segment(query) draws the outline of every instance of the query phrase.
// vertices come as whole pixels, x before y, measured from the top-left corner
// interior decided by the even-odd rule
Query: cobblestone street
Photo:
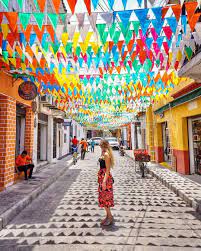
[[[126,157],[120,157],[117,151],[115,154],[116,163],[113,172],[115,182],[114,186],[115,206],[113,210],[115,221],[113,226],[101,228],[99,223],[104,216],[104,211],[98,207],[97,198],[97,176],[98,166],[97,162],[99,151],[93,154],[89,152],[84,161],[79,160],[77,165],[71,167],[53,184],[46,190],[14,219],[7,227],[0,232],[0,250],[49,250],[150,250],[201,250],[201,225],[200,216],[190,207],[170,190],[160,183],[157,179],[147,175],[145,179],[141,179],[140,174],[135,172],[133,161]]]

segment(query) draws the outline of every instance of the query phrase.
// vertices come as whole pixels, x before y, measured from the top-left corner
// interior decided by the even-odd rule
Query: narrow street
[[[101,228],[99,223],[104,216],[104,211],[98,208],[97,199],[97,175],[98,167],[97,160],[100,153],[97,148],[95,153],[88,153],[84,161],[79,160],[77,165],[71,167],[53,184],[26,208],[4,229],[0,233],[0,251],[15,250],[103,250],[194,250],[201,250],[201,223],[200,218],[195,211],[157,180],[148,175],[145,179],[141,179],[140,174],[135,172],[133,161],[125,157],[120,157],[118,152],[115,152],[116,163],[113,172],[115,182],[114,184],[115,206],[113,210],[115,221],[113,226]]]

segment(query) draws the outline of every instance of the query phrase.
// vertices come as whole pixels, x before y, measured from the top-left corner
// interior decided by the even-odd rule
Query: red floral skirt
[[[113,190],[113,178],[111,174],[110,173],[106,183],[106,190],[104,190],[102,189],[102,185],[106,170],[106,168],[103,168],[99,170],[98,175],[98,181],[99,185],[98,189],[99,195],[98,201],[99,199],[99,207],[114,207]]]

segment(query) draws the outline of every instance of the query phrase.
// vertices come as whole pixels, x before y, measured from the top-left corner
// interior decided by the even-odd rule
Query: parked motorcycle
[[[125,155],[125,151],[123,146],[120,146],[119,149],[120,156],[124,156]]]

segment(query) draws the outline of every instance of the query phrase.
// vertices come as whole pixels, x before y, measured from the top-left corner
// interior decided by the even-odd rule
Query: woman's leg
[[[106,212],[107,218],[110,220],[112,220],[112,216],[113,217],[111,213],[110,207],[104,207]]]

